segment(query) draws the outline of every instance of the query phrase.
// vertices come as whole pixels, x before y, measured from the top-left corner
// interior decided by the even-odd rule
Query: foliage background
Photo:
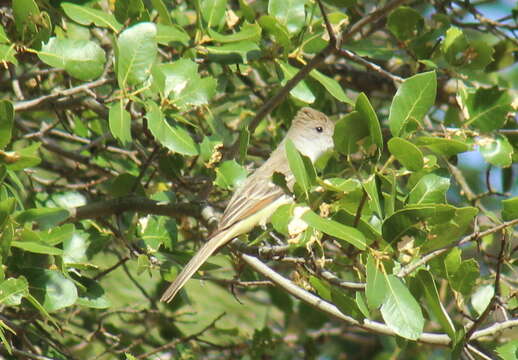
[[[202,0],[173,2],[130,0],[77,2],[18,0],[0,6],[0,182],[0,351],[5,358],[62,359],[274,358],[369,359],[517,358],[516,235],[518,212],[516,164],[518,68],[516,64],[518,9],[509,1],[360,1]],[[309,105],[336,119],[335,151],[311,167],[296,151],[288,156],[297,178],[296,201],[313,209],[302,216],[302,233],[293,229],[294,205],[277,210],[268,229],[258,229],[212,258],[199,274],[169,306],[158,302],[161,292],[207,236],[231,192],[281,139],[298,108]]]

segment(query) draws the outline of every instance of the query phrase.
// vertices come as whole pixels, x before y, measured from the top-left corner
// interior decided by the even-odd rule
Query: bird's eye
[[[316,127],[315,129],[318,133],[322,133],[323,132],[323,128],[321,127]]]

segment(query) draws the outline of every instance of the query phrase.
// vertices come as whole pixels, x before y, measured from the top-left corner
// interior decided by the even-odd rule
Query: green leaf
[[[447,274],[449,279],[449,283],[452,288],[466,296],[471,294],[478,278],[480,277],[480,272],[478,264],[476,260],[470,259],[463,261],[460,260],[460,251],[451,251],[447,256],[445,261]]]
[[[129,112],[125,108],[123,101],[118,101],[110,106],[109,111],[109,125],[110,131],[114,137],[120,141],[124,145],[128,145],[132,141],[131,128],[131,116]]]
[[[192,106],[198,106],[208,104],[210,99],[215,95],[217,83],[215,78],[210,77],[206,77],[204,78],[189,82],[185,89],[177,96],[176,96],[172,102],[177,106],[183,109],[188,108]]]
[[[423,176],[409,193],[409,204],[444,203],[446,202],[446,193],[450,186],[450,181],[449,177],[443,176],[437,173],[431,173]]]
[[[406,339],[415,340],[419,338],[423,332],[424,320],[420,306],[408,289],[401,280],[393,275],[387,275],[385,280],[387,291],[387,295],[381,307],[381,313],[384,320],[388,327],[392,329],[396,334]]]
[[[415,142],[418,146],[426,147],[435,153],[448,157],[464,152],[469,151],[471,147],[467,144],[463,142],[457,140],[449,139],[434,137],[429,137],[423,136],[417,138]]]
[[[469,48],[469,43],[467,39],[462,30],[456,27],[451,27],[447,30],[445,38],[441,45],[442,51],[447,62],[454,66],[462,65],[465,60],[465,51]]]
[[[336,150],[345,155],[349,155],[358,151],[358,145],[360,141],[369,135],[367,127],[363,126],[363,117],[358,111],[354,111],[347,114],[336,123],[333,138]]]
[[[415,205],[402,209],[396,211],[389,217],[384,220],[382,228],[383,238],[390,243],[399,239],[406,234],[421,230],[427,241],[424,245],[428,251],[440,247],[445,246],[457,240],[456,237],[463,235],[472,220],[477,213],[477,209],[472,207],[458,208],[450,205],[440,204],[424,204],[422,205]]]
[[[3,162],[8,170],[16,171],[31,167],[38,165],[41,161],[38,155],[38,150],[41,144],[42,143],[33,143],[33,144],[25,148],[20,149],[15,152],[0,152],[0,164]]]
[[[164,146],[170,150],[185,155],[198,155],[198,149],[188,132],[178,125],[171,125],[165,118],[159,106],[153,102],[149,102],[146,104],[147,110],[146,118],[148,119],[148,125],[149,129],[155,138]]]
[[[452,321],[447,311],[442,304],[435,282],[429,271],[421,269],[415,276],[424,294],[428,308],[435,317],[444,330],[449,336],[453,343],[455,342],[456,336],[456,330]]]
[[[490,137],[480,137],[477,141],[479,146],[479,150],[482,155],[487,162],[495,166],[503,167],[507,167],[511,166],[513,162],[512,158],[514,152],[513,147],[505,136],[501,135],[496,135],[494,138]]]
[[[165,216],[148,216],[142,227],[144,227],[141,237],[146,246],[148,253],[156,253],[163,244],[167,248],[171,248],[171,246],[176,239],[175,238],[177,230],[175,221]]]
[[[289,33],[293,34],[300,31],[305,22],[305,6],[306,0],[269,0],[268,5],[268,13],[277,19],[280,23],[286,27]]]
[[[18,62],[15,56],[17,52],[16,51],[16,46],[15,44],[7,45],[0,44],[0,62],[11,63],[18,66]]]
[[[106,60],[104,51],[96,42],[85,40],[62,39],[54,37],[49,39],[48,43],[44,44],[40,52],[38,52],[38,57],[47,64],[54,67],[65,69],[71,76],[84,81],[93,79],[98,77],[102,74]]]
[[[294,202],[290,204],[285,204],[278,207],[274,212],[270,218],[270,221],[274,229],[281,234],[286,235],[284,236],[289,236],[288,226],[291,221],[293,217],[293,209],[297,206]]]
[[[315,97],[309,87],[303,79],[289,92],[294,97],[306,103],[312,103],[315,101]],[[281,85],[284,86],[287,82],[289,80],[295,76],[299,70],[285,62],[278,60],[277,61],[280,67],[284,76],[281,82]]]
[[[14,18],[14,24],[16,28],[17,33],[24,39],[31,35],[34,36],[38,31],[36,23],[34,19],[39,17],[41,13],[39,8],[34,0],[18,0],[12,2],[12,7]]]
[[[285,48],[285,52],[291,47],[291,43],[288,32],[285,26],[278,22],[277,19],[272,16],[264,15],[259,18],[258,22],[262,29],[271,34],[274,38],[276,43],[277,43]]]
[[[389,150],[394,157],[405,167],[409,170],[413,171],[417,171],[421,170],[424,164],[424,158],[422,153],[417,146],[407,140],[397,137],[395,137],[389,140],[388,145]]]
[[[363,182],[363,187],[368,196],[369,201],[369,205],[373,212],[377,214],[380,219],[383,219],[383,214],[380,201],[378,187],[376,181],[376,175],[371,175],[368,179]]]
[[[334,97],[338,100],[352,105],[353,101],[347,96],[338,82],[334,79],[323,74],[316,70],[312,70],[309,75],[316,80]]]
[[[5,148],[9,144],[11,140],[12,131],[14,120],[14,110],[13,106],[11,102],[7,100],[0,100],[0,150]]]
[[[166,6],[162,0],[151,0],[151,5],[152,3],[153,7],[157,12],[159,16],[157,26],[164,25],[173,25],[169,12],[169,11]]]
[[[496,351],[501,359],[504,360],[516,360],[518,357],[518,340],[509,340],[511,341],[507,341],[504,345],[497,346]]]
[[[331,287],[331,299],[333,304],[336,305],[339,310],[343,313],[349,315],[355,319],[362,322],[365,317],[354,299],[339,289],[335,287]]]
[[[203,0],[201,3],[201,11],[203,19],[207,24],[209,28],[212,27],[217,27],[223,22],[226,10],[227,0]]]
[[[305,193],[307,199],[311,186],[311,180],[301,155],[291,140],[287,139],[285,146],[286,155],[288,160],[289,166],[295,178],[297,183],[302,189]]]
[[[88,26],[89,25],[94,24],[99,27],[108,28],[115,32],[119,32],[122,27],[117,21],[113,15],[107,12],[91,8],[86,6],[82,6],[71,3],[63,2],[61,6],[66,15],[79,24]]]
[[[157,32],[156,39],[159,44],[166,45],[177,42],[183,45],[187,46],[190,40],[190,36],[181,27],[174,25],[157,24]]]
[[[255,43],[259,42],[261,35],[262,30],[260,25],[256,23],[251,24],[245,21],[240,30],[234,33],[226,35],[227,34],[221,34],[211,29],[208,29],[208,33],[211,38],[215,41],[223,43],[235,42],[248,41]]]
[[[503,208],[502,212],[502,216],[505,221],[510,221],[518,218],[518,197],[514,197],[512,198],[503,200],[502,203]]]
[[[310,226],[324,233],[334,237],[339,240],[343,240],[361,250],[366,250],[366,240],[363,234],[358,230],[352,227],[344,225],[336,221],[321,217],[309,209],[304,215],[300,218]]]
[[[63,254],[63,250],[58,248],[46,245],[41,243],[29,241],[12,241],[11,246],[17,248],[30,252],[34,253],[52,255],[58,255],[58,256]]]
[[[7,199],[0,201],[0,233],[1,233],[6,223],[9,218],[9,215],[14,211],[15,207],[15,199],[13,198],[7,198]]]
[[[193,79],[199,79],[198,69],[198,65],[194,62],[192,60],[183,58],[171,63],[162,64],[158,65],[153,68],[153,74],[154,80],[163,96],[167,97],[171,94],[173,99],[181,94],[181,93]]]
[[[314,276],[310,276],[309,281],[311,285],[316,291],[319,296],[323,299],[329,302],[333,301],[332,300],[331,293],[331,287],[325,282],[318,278]]]
[[[25,277],[21,276],[17,278],[10,278],[5,280],[0,283],[0,303],[5,305],[10,306],[20,305],[22,299],[28,292],[28,283]]]
[[[114,15],[119,22],[125,24],[131,24],[137,21],[141,20],[149,20],[149,16],[147,16],[145,7],[142,0],[117,0],[115,3]]]
[[[362,117],[363,121],[367,123],[368,128],[372,143],[375,144],[380,152],[383,150],[383,139],[379,120],[375,112],[366,95],[363,92],[358,95],[355,105],[355,109]]]
[[[20,223],[35,222],[43,229],[47,229],[51,228],[55,226],[61,222],[67,219],[70,215],[68,210],[59,208],[34,208],[20,212],[16,217],[16,221]]]
[[[434,103],[435,103],[437,82],[435,70],[430,72],[422,73],[413,76],[405,80],[398,89],[390,107],[390,112],[388,121],[391,132],[393,136],[403,136],[408,134],[419,127],[424,117]]]
[[[88,257],[87,253],[89,249],[90,244],[89,237],[88,233],[79,231],[70,236],[64,239],[63,246],[63,260],[65,264],[77,265],[78,264],[88,264]]]
[[[111,307],[111,302],[106,298],[106,294],[104,289],[95,281],[87,278],[83,277],[78,281],[87,289],[79,291],[79,296],[76,302],[77,305],[90,308],[101,309],[105,309]]]
[[[471,125],[483,132],[489,132],[501,128],[505,122],[509,112],[513,111],[512,102],[512,98],[506,90],[500,90],[497,86],[490,88],[481,88],[475,89],[473,88],[463,89],[460,94],[464,108],[469,116],[466,125]]]
[[[365,293],[367,301],[368,307],[372,310],[379,308],[384,301],[388,294],[388,288],[382,272],[380,272],[376,264],[376,260],[369,254],[367,259],[366,270],[366,288]]]
[[[0,43],[5,43],[7,44],[11,43],[11,42],[7,36],[3,26],[0,23]]]
[[[39,271],[31,280],[31,288],[42,303],[45,310],[52,312],[72,305],[77,301],[78,296],[76,287],[72,281],[59,272],[51,270],[44,269]]]
[[[219,46],[206,46],[206,50],[208,51],[210,59],[216,62],[228,64],[241,63],[247,63],[252,60],[258,59],[261,55],[261,51],[257,43],[247,40],[227,43]]]
[[[338,192],[349,193],[357,190],[361,187],[361,183],[356,179],[332,178],[327,178],[319,183],[328,190]]]
[[[416,37],[422,30],[424,26],[424,20],[420,13],[410,7],[400,6],[389,14],[387,22],[387,27],[394,35],[398,40],[403,41]]]
[[[48,245],[54,246],[69,240],[74,236],[75,230],[75,226],[72,224],[65,224],[65,225],[54,227],[46,231],[40,231],[39,234],[40,240],[44,243]]]
[[[486,309],[494,295],[494,285],[488,284],[479,287],[474,293],[471,298],[471,303],[473,307],[478,314],[480,316]]]
[[[233,190],[239,187],[245,180],[247,176],[247,172],[245,168],[237,163],[235,160],[227,160],[222,163],[216,170],[216,178],[214,183],[221,188],[228,190]]]
[[[123,31],[119,36],[117,41],[116,62],[116,68],[118,83],[121,88],[126,88],[127,86],[136,85],[141,83],[148,79],[158,51],[156,39],[157,31],[155,24],[148,22],[144,22],[135,25]]]

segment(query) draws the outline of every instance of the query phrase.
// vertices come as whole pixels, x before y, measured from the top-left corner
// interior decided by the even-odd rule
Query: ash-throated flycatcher
[[[290,191],[296,181],[290,169],[285,150],[285,144],[287,139],[291,140],[299,152],[310,158],[313,163],[324,153],[333,148],[333,140],[334,124],[325,114],[310,108],[303,108],[297,114],[284,139],[272,153],[268,160],[261,166],[236,190],[227,206],[216,230],[175,279],[161,297],[161,301],[170,302],[178,292],[210,256],[219,248],[238,236],[249,231],[258,224],[264,224],[278,207],[294,200],[284,192],[282,188],[272,183],[272,175],[276,172],[283,173]]]

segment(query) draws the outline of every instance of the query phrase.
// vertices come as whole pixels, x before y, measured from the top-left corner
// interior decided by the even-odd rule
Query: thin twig
[[[399,271],[398,276],[400,277],[404,277],[408,275],[421,266],[422,266],[431,260],[441,255],[454,247],[462,245],[466,243],[486,236],[499,231],[508,227],[514,226],[518,224],[518,219],[514,219],[484,231],[480,232],[475,232],[462,238],[459,242],[454,243],[442,248],[433,251],[424,256],[419,260],[404,267]]]
[[[169,349],[174,347],[178,344],[183,343],[195,339],[200,336],[207,331],[215,326],[216,322],[222,318],[225,314],[224,312],[217,317],[209,324],[199,331],[191,335],[184,337],[175,339],[168,343],[154,349],[146,353],[137,356],[137,359],[143,359],[148,358],[152,355]]]

